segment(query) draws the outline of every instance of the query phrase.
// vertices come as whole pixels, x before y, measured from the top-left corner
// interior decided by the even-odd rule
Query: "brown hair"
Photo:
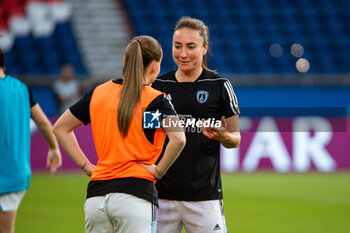
[[[158,41],[153,38],[149,36],[138,36],[133,38],[126,48],[123,70],[123,86],[118,107],[118,123],[119,129],[124,138],[127,136],[130,124],[133,116],[134,110],[136,106],[139,102],[141,97],[141,92],[142,88],[145,83],[144,76],[144,72],[147,66],[153,61],[159,62],[162,57],[162,50],[161,46]]]
[[[208,43],[209,45],[209,31],[208,27],[204,24],[204,22],[198,19],[187,16],[184,16],[180,18],[176,25],[174,29],[174,32],[178,30],[183,28],[187,28],[199,31],[200,36],[203,38],[203,44],[204,48]],[[202,63],[202,67],[207,70],[215,72],[215,71],[208,68],[207,65],[207,53],[203,56]],[[209,47],[208,50],[209,52]]]

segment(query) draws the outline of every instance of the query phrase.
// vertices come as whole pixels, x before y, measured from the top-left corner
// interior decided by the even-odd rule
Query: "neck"
[[[5,74],[3,69],[0,69],[0,78],[5,78],[6,76],[6,74]]]
[[[152,82],[152,77],[151,76],[146,74],[144,77],[144,86],[149,86]]]
[[[190,71],[187,72],[179,69],[176,71],[175,75],[178,82],[192,82],[196,81],[201,74],[204,68],[200,67],[198,69]]]

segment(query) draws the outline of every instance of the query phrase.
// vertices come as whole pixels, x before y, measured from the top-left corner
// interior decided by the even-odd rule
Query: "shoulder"
[[[109,90],[122,89],[123,79],[111,79],[109,80],[97,85],[95,88],[95,91],[98,92],[103,93],[108,91]]]
[[[18,79],[18,78],[8,75],[7,76],[6,78],[10,81],[10,82],[15,83],[19,85],[25,85],[26,87],[26,84]]]
[[[29,92],[30,90],[28,85],[17,78],[9,75],[6,76],[8,77],[6,77],[12,85],[18,88],[21,88],[28,91]]]
[[[155,98],[159,96],[164,94],[163,92],[159,90],[154,88],[155,87],[149,86],[145,86],[144,89],[147,92],[144,92],[150,95],[154,97],[152,98]]]
[[[116,78],[118,79],[113,79],[112,82],[116,84],[122,85],[123,83],[123,79],[121,78]],[[107,80],[107,82],[108,82],[108,81]]]
[[[204,75],[198,81],[198,82],[202,82],[219,83],[224,84],[226,82],[231,82],[226,78],[225,78],[214,72],[206,70],[204,70]]]
[[[176,115],[176,111],[174,109],[172,104],[168,98],[165,94],[162,94],[157,97],[151,102],[147,108],[147,111],[153,111],[160,110],[161,113],[167,115]]]
[[[161,91],[168,92],[166,91],[174,85],[176,85],[175,72],[176,71],[172,71],[157,77],[157,78],[152,84],[151,86],[156,89]]]
[[[166,73],[158,77],[157,78],[153,83],[152,85],[160,83],[169,83],[173,82],[173,83],[177,82],[175,80],[175,71],[171,71],[171,72]]]

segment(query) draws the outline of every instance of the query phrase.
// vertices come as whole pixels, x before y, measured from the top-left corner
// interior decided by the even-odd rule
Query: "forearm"
[[[42,135],[48,144],[50,150],[51,149],[58,149],[58,144],[55,136],[53,132],[52,131],[52,126],[50,122],[49,121],[44,124],[39,124],[38,127]]]
[[[69,132],[66,132],[62,130],[59,130],[55,129],[54,132],[63,149],[68,155],[80,168],[84,168],[91,165],[90,161],[88,159],[83,152],[79,146],[78,142],[73,131]]]
[[[94,165],[92,165],[81,149],[76,138],[73,130],[82,125],[82,122],[72,115],[72,114],[68,108],[61,116],[56,122],[53,128],[53,131],[61,145],[64,150],[68,155],[86,174],[90,176],[91,172],[94,168]]]

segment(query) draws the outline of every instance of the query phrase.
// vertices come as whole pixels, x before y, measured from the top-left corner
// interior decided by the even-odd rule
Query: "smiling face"
[[[175,31],[173,37],[173,58],[179,69],[186,73],[198,71],[198,69],[201,69],[203,58],[207,51],[208,45],[204,45],[203,39],[200,35],[200,31],[187,28],[182,28]]]

